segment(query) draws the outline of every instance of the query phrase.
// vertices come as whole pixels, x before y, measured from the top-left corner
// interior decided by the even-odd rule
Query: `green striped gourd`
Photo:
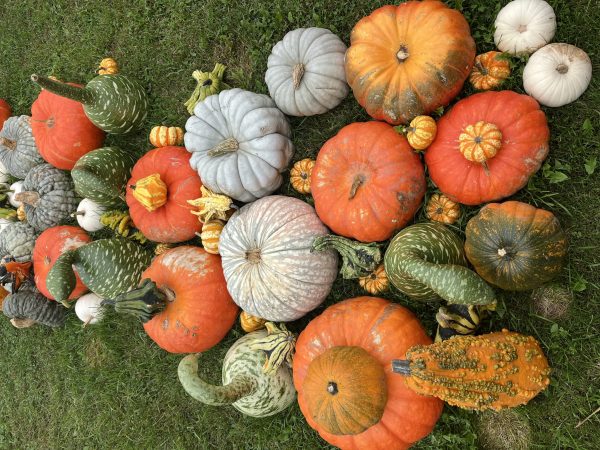
[[[151,263],[152,253],[129,240],[118,238],[111,238],[94,241],[64,253],[58,258],[48,274],[46,283],[49,291],[56,300],[65,303],[75,286],[76,281],[74,270],[75,269],[84,285],[88,287],[90,291],[103,298],[111,298],[136,287],[140,282],[142,273]]]
[[[14,258],[18,262],[25,262],[31,260],[33,251],[38,234],[35,229],[25,222],[14,222],[7,225],[0,233],[0,258],[7,256]]]
[[[145,120],[148,108],[148,100],[146,92],[140,84],[124,75],[120,74],[100,75],[94,78],[83,88],[67,84],[34,74],[30,78],[41,87],[53,93],[82,103],[85,113],[92,123],[107,133],[118,134],[124,134],[140,128]]]
[[[283,363],[273,370],[269,370],[269,358],[265,364],[265,345],[270,337],[266,329],[262,329],[245,335],[234,343],[225,356],[222,371],[222,378],[223,386],[211,385],[198,377],[198,354],[191,354],[185,357],[179,364],[178,373],[179,379],[186,392],[195,399],[203,403],[216,406],[231,405],[242,413],[254,417],[266,417],[279,413],[291,405],[296,398],[291,369],[287,363]]]
[[[32,325],[38,323],[51,327],[58,327],[64,324],[66,316],[66,309],[56,302],[49,300],[39,292],[33,283],[29,282],[25,282],[16,293],[7,296],[2,303],[2,310],[5,316],[9,317],[14,326],[20,328]]]
[[[5,122],[0,132],[0,161],[6,168],[9,174],[17,178],[21,179],[25,178],[30,169],[45,162],[40,155],[33,136],[29,116],[22,115],[8,118]]]
[[[76,163],[71,172],[75,187],[75,191],[81,196],[92,200],[100,205],[108,207],[117,207],[124,203],[125,187],[136,159],[130,154],[116,147],[104,147],[92,151],[81,157]]]
[[[391,241],[384,257],[385,271],[392,285],[414,300],[429,301],[444,299],[449,303],[482,305],[493,303],[495,296],[493,290],[475,273],[468,269],[462,241],[450,230],[442,224],[432,222],[412,225],[399,232]]]

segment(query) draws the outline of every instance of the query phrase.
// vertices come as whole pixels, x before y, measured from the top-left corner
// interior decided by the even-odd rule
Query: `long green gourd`
[[[71,172],[75,187],[75,191],[81,196],[90,199],[103,206],[110,207],[117,207],[124,204],[125,192],[125,186],[131,174],[132,169],[135,163],[135,157],[128,153],[116,147],[104,147],[92,151],[82,156],[76,163]]]
[[[441,224],[431,222],[412,225],[399,232],[391,241],[384,257],[385,271],[392,285],[411,298],[420,301],[433,301],[443,299],[451,304],[484,305],[493,303],[495,299],[494,291],[474,272],[467,268],[467,262],[462,241],[449,229]]]
[[[55,299],[67,306],[66,302],[76,283],[74,269],[76,269],[81,281],[94,293],[103,298],[111,298],[136,287],[140,282],[142,273],[150,264],[152,257],[152,253],[127,239],[111,238],[94,241],[64,253],[58,258],[48,274],[46,282],[49,291]]]
[[[101,75],[94,78],[83,88],[71,85],[33,74],[30,79],[43,88],[53,93],[82,103],[85,113],[92,123],[108,133],[117,134],[124,134],[140,128],[145,120],[148,108],[148,100],[146,92],[140,84],[124,75],[119,74]]]

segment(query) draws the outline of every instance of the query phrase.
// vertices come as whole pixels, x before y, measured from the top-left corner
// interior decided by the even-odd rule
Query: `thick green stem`
[[[75,86],[57,81],[35,74],[31,75],[31,80],[36,83],[41,87],[53,93],[79,102],[85,105],[93,103],[94,99],[93,93],[85,88]]]
[[[257,381],[247,376],[237,376],[229,384],[222,386],[218,386],[207,383],[198,376],[198,354],[191,354],[182,359],[178,367],[178,376],[181,383],[186,392],[196,400],[206,404],[216,406],[229,405],[253,393],[257,387]]]
[[[139,288],[122,294],[111,300],[104,300],[101,305],[113,305],[116,312],[130,314],[135,316],[145,323],[152,319],[155,314],[164,309],[168,302],[174,300],[175,296],[173,292],[165,288],[160,290],[153,281],[145,278]]]
[[[355,279],[369,274],[375,270],[382,260],[382,255],[378,244],[374,243],[362,243],[338,236],[334,235],[326,235],[315,238],[312,247],[312,251],[323,251],[331,249],[336,250],[342,258],[342,266],[340,273],[344,279]]]
[[[392,372],[407,376],[410,376],[411,372],[410,367],[410,361],[406,360],[393,360],[391,361],[392,367]]]
[[[11,208],[0,208],[0,218],[8,220],[11,220],[16,221],[17,219],[17,211]]]

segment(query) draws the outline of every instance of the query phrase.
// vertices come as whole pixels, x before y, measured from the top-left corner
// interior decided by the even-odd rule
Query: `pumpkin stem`
[[[400,48],[396,55],[397,58],[400,63],[402,63],[407,60],[410,55],[409,54],[408,49],[403,43]]]
[[[251,263],[255,264],[260,262],[261,260],[261,253],[260,249],[252,249],[254,250],[250,250],[246,251],[245,256],[246,260]]]
[[[350,189],[349,198],[350,200],[354,198],[360,186],[362,186],[365,182],[366,181],[365,176],[361,174],[357,174],[354,178],[353,182]]]
[[[24,191],[19,193],[15,194],[14,198],[16,201],[24,203],[34,207],[36,207],[40,200],[40,194],[34,191]]]
[[[189,114],[193,114],[196,104],[203,100],[210,95],[216,94],[221,90],[230,88],[227,84],[223,82],[224,73],[227,67],[217,62],[212,72],[204,72],[196,70],[192,73],[192,77],[198,82],[191,96],[184,104],[187,108]]]
[[[37,323],[38,322],[34,320],[29,318],[12,318],[10,321],[11,323],[14,327],[19,329],[31,327],[33,325]]]
[[[239,148],[239,143],[235,138],[231,137],[221,142],[209,150],[206,154],[210,157],[214,157],[221,156],[225,154],[237,151]]]
[[[304,64],[300,63],[299,63],[294,66],[292,73],[292,77],[294,90],[297,90],[300,86],[303,77],[305,72],[305,68]]]
[[[139,288],[122,294],[113,299],[105,300],[100,304],[103,306],[108,305],[112,305],[117,313],[124,313],[133,315],[137,317],[144,323],[148,322],[155,314],[164,309],[168,301],[174,300],[174,295],[170,289],[160,289],[151,279],[144,279]]]
[[[178,377],[185,391],[196,400],[206,404],[216,406],[229,405],[253,393],[257,389],[257,384],[256,380],[248,376],[240,375],[236,376],[229,384],[222,386],[218,386],[207,383],[198,376],[198,354],[190,354],[183,358],[179,364],[178,369]]]
[[[556,71],[561,74],[564,74],[568,72],[569,68],[567,65],[561,63],[556,67]]]
[[[10,150],[15,150],[17,146],[17,142],[15,140],[11,140],[4,137],[0,137],[0,145],[1,145],[9,149]]]
[[[149,212],[153,212],[167,203],[167,186],[161,179],[159,173],[155,173],[138,180],[135,185],[129,186],[133,191],[133,197]]]
[[[406,376],[411,376],[410,361],[408,360],[399,360],[395,359],[391,361],[392,368],[392,372],[400,374]]]
[[[311,251],[323,251],[332,249],[337,251],[342,258],[342,266],[340,273],[344,279],[353,279],[368,275],[375,270],[382,260],[382,256],[380,248],[377,243],[363,243],[355,241],[342,237],[334,235],[324,235],[316,238],[313,243]]]
[[[71,85],[54,80],[35,74],[31,75],[31,80],[42,88],[47,90],[53,93],[79,102],[85,105],[92,104],[94,101],[94,94],[86,88],[83,88]]]

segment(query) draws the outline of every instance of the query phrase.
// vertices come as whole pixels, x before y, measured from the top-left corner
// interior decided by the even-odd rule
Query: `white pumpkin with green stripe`
[[[268,331],[263,329],[245,335],[234,343],[225,356],[222,371],[222,386],[211,385],[198,377],[198,354],[192,354],[185,357],[179,364],[178,373],[179,379],[185,391],[195,399],[203,403],[216,406],[231,405],[244,414],[254,417],[265,417],[274,415],[284,410],[294,402],[296,397],[291,368],[287,362],[288,358],[279,356],[281,363],[272,370],[265,371],[265,367],[272,368],[265,353],[261,348],[269,338]],[[287,348],[287,339],[284,332],[282,346]]]
[[[147,115],[148,105],[147,95],[143,87],[135,81],[122,74],[99,75],[93,79],[83,88],[64,83],[34,74],[31,79],[43,88],[53,93],[82,103],[86,115],[97,127],[111,134],[124,134],[139,129],[143,124]]]
[[[493,303],[495,296],[493,290],[474,272],[468,269],[462,241],[449,229],[441,224],[431,222],[412,225],[399,232],[391,241],[384,257],[385,271],[392,285],[411,298],[420,301],[433,301],[443,299],[449,303],[481,305]]]
[[[111,298],[135,288],[140,282],[143,271],[150,265],[152,257],[151,252],[129,240],[118,238],[111,238],[94,241],[64,253],[58,258],[48,274],[46,282],[48,290],[56,300],[65,303],[75,286],[76,282],[74,270],[76,270],[82,282],[88,287],[90,291],[103,298]]]

